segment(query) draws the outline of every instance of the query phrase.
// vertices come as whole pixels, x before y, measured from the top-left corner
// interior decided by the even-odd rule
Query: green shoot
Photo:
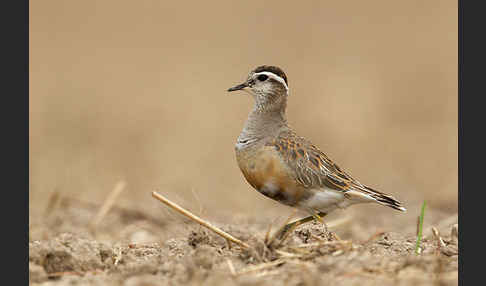
[[[420,245],[422,238],[422,234],[424,215],[426,205],[426,201],[424,201],[421,209],[421,213],[419,217],[417,232],[417,239],[416,243],[415,252],[417,254],[419,254]]]

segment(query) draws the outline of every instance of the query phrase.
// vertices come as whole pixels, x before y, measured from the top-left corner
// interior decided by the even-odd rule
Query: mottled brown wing
[[[300,184],[307,188],[318,188],[327,187],[344,192],[349,190],[354,187],[364,187],[363,185],[344,172],[340,167],[333,162],[322,152],[310,142],[304,138],[297,136],[293,131],[286,131],[272,141],[267,144],[272,146],[278,151],[282,158],[294,172],[295,180]]]
[[[309,141],[302,137],[297,136],[293,131],[286,131],[272,141],[267,144],[275,148],[275,149],[281,157],[293,171],[294,178],[297,183],[307,188],[316,189],[325,187],[344,192],[347,197],[354,200],[371,201],[375,201],[383,205],[402,211],[406,210],[399,201],[392,196],[378,191],[362,184],[343,171],[315,146]]]

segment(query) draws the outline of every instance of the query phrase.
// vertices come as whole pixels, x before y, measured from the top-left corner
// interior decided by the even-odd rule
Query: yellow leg
[[[313,216],[313,218],[323,224],[324,224],[324,221],[323,221],[321,216],[319,215],[322,213],[314,213]],[[325,216],[325,213],[324,214]]]
[[[281,229],[278,236],[280,240],[284,239],[288,234],[286,234],[290,231],[303,224],[311,221],[316,220],[321,221],[319,222],[324,223],[322,219],[326,214],[327,213],[321,212],[317,213],[315,213],[312,215],[288,224],[281,228]]]

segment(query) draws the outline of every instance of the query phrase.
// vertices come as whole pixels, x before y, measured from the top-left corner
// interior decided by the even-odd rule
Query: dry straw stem
[[[305,255],[301,254],[297,254],[284,251],[280,250],[279,251],[278,249],[274,251],[281,256],[283,258],[301,258]]]
[[[123,181],[119,181],[115,186],[108,196],[99,210],[91,224],[91,227],[96,228],[102,220],[112,207],[114,203],[120,194],[124,189],[126,185],[127,184]]]
[[[277,266],[283,263],[285,263],[285,259],[281,258],[274,261],[266,263],[262,263],[254,266],[250,266],[236,273],[236,275],[241,275],[259,271],[272,267]]]
[[[49,197],[47,206],[45,210],[45,215],[47,216],[51,214],[58,202],[60,198],[60,193],[58,189],[56,188]]]
[[[174,203],[158,193],[154,191],[152,194],[153,197],[165,204],[174,210],[178,212],[192,220],[221,236],[229,242],[230,241],[244,248],[250,248],[250,246],[236,238],[216,227],[212,225],[208,222],[202,219]]]
[[[231,260],[230,259],[226,259],[228,267],[232,276],[236,276],[236,272],[233,264]]]
[[[441,236],[440,235],[438,230],[436,229],[438,228],[432,227],[431,229],[434,236],[436,240],[437,240],[440,247],[446,247],[446,246]]]
[[[349,240],[338,240],[336,241],[328,241],[312,243],[302,244],[296,246],[294,247],[303,248],[311,248],[325,246],[351,246],[352,244],[353,243]]]
[[[438,243],[438,248],[443,254],[448,256],[457,255],[458,253],[457,249],[451,248],[453,247],[448,247],[445,243],[443,239],[440,235],[439,231],[434,227],[431,228],[433,235],[434,236]],[[453,231],[454,230],[450,231],[453,232]],[[450,238],[453,239],[453,237]]]
[[[366,240],[361,243],[364,244],[365,244],[370,242],[382,235],[386,233],[385,231],[377,231]]]
[[[457,245],[458,241],[458,224],[454,224],[451,229],[451,238]]]

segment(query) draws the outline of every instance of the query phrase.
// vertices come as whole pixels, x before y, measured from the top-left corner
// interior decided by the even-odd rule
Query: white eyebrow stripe
[[[284,79],[277,75],[271,72],[265,72],[267,71],[263,72],[255,73],[256,76],[261,75],[267,75],[267,76],[272,78],[282,83],[285,87],[288,92],[288,87]]]

